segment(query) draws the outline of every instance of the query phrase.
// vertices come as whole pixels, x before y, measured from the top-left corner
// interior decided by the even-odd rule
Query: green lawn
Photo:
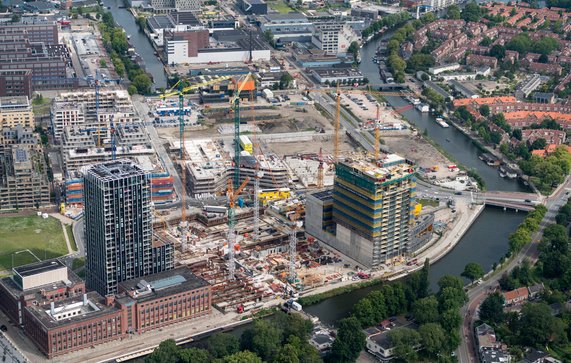
[[[423,205],[423,206],[427,206],[438,207],[439,203],[440,202],[432,199],[416,199],[416,202]]]
[[[73,251],[78,251],[78,248],[73,234],[73,230],[71,225],[65,225],[65,226],[69,240],[70,240],[70,244]]]
[[[38,258],[43,260],[60,256],[67,254],[67,249],[60,221],[52,217],[45,219],[34,215],[26,217],[4,217],[0,218],[0,270],[7,270],[12,268],[12,257],[15,266],[22,265],[37,261],[35,257],[28,252],[24,252],[12,255],[15,252],[30,249]]]
[[[286,13],[293,12],[293,11],[285,2],[281,1],[270,1],[272,2],[268,2],[268,6],[272,9],[281,13]]]

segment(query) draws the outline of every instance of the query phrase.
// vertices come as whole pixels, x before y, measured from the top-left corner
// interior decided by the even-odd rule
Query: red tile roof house
[[[504,306],[508,306],[521,303],[529,298],[529,293],[527,287],[523,287],[503,293],[505,301]]]

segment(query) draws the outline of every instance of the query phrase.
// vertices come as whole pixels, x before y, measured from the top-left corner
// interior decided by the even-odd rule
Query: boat
[[[131,35],[127,35],[127,40],[130,40],[131,39]]]
[[[450,142],[450,139],[446,138],[446,141],[449,142]]]
[[[436,120],[436,121],[440,126],[444,128],[448,128],[449,126],[441,117],[437,117]]]
[[[415,102],[415,107],[416,107],[418,111],[425,113],[425,112],[429,112],[429,106],[420,102],[416,103]]]
[[[500,171],[499,173],[500,177],[505,178],[506,176],[506,174]]]

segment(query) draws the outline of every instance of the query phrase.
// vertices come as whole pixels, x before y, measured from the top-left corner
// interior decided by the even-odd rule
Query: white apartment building
[[[61,141],[62,134],[66,128],[74,127],[81,129],[88,129],[101,128],[108,131],[111,120],[115,123],[132,123],[140,121],[133,110],[130,97],[126,90],[103,90],[99,92],[99,120],[97,116],[96,99],[94,91],[86,92],[74,92],[64,93],[55,98],[51,110],[52,133],[57,141]]]
[[[314,25],[315,30],[312,37],[312,43],[318,48],[331,55],[345,55],[350,45],[354,41],[360,41],[360,36],[350,25],[343,23],[317,23]]]

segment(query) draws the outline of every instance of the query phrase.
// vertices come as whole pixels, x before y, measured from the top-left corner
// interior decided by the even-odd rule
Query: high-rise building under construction
[[[150,184],[143,169],[129,160],[123,159],[92,165],[84,170],[86,270],[87,287],[104,295],[117,292],[117,284],[124,281],[141,277],[173,268],[172,245],[153,245]]]
[[[415,167],[413,162],[394,154],[389,154],[377,161],[367,160],[347,160],[337,163],[333,192],[330,196],[325,193],[309,196],[306,211],[307,231],[368,268],[375,268],[388,259],[411,252],[408,245],[411,239],[415,238],[411,225],[412,205],[414,201],[415,183]]]

